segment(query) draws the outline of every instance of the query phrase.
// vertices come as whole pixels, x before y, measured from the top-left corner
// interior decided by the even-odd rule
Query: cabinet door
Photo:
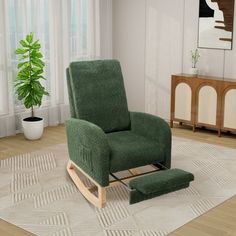
[[[225,128],[236,129],[236,89],[231,89],[227,91],[225,95],[224,112],[224,120],[223,125]]]
[[[180,83],[176,86],[175,93],[175,118],[178,119],[187,121],[191,121],[191,108],[192,94],[191,89],[189,85],[185,83]]]
[[[216,91],[213,87],[209,86],[205,85],[207,86],[203,86],[199,91],[198,100],[198,123],[211,125],[215,126],[216,124],[217,104],[217,95]]]

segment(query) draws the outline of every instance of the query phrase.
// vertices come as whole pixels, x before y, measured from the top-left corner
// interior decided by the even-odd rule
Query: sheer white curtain
[[[65,69],[71,61],[92,59],[99,58],[111,58],[111,50],[106,49],[105,54],[100,51],[104,48],[103,44],[111,45],[111,30],[107,21],[111,23],[111,7],[111,0],[0,0],[0,137],[2,137],[13,134],[21,129],[21,119],[29,115],[29,113],[17,99],[14,94],[13,82],[16,76],[17,70],[17,59],[15,54],[15,50],[19,45],[19,40],[23,38],[30,32],[34,32],[35,38],[40,40],[42,47],[42,52],[46,63],[45,72],[45,76],[47,79],[44,83],[51,96],[44,98],[41,108],[36,110],[36,115],[44,117],[45,121],[45,125],[56,125],[63,122],[69,115],[68,97],[66,84]],[[109,35],[101,40],[101,31]],[[104,24],[104,17],[106,17],[106,24]]]

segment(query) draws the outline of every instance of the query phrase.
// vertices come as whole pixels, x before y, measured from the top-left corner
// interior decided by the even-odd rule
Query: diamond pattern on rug
[[[202,172],[207,176],[214,176],[216,172],[220,172],[224,171],[224,168],[220,165],[217,163],[211,165],[209,166],[204,166],[203,164],[200,171]]]
[[[108,236],[131,236],[137,231],[127,230],[105,230],[105,235]]]
[[[217,183],[221,188],[227,188],[227,187],[231,188],[231,186],[235,184],[235,180],[233,178],[233,181],[229,173],[224,173],[224,175],[215,176],[214,175],[211,179]]]
[[[193,213],[197,216],[201,215],[202,214],[215,206],[215,205],[211,200],[207,199],[202,199],[190,205],[190,207]]]
[[[13,203],[15,204],[21,201],[23,201],[30,198],[32,198],[36,195],[33,193],[13,193]]]
[[[32,173],[14,173],[12,182],[11,187],[12,192],[17,192],[23,189],[34,185],[38,183],[39,182],[38,178],[37,173],[30,172]]]
[[[39,223],[39,224],[46,225],[69,225],[68,217],[67,216],[65,212],[61,212],[59,213],[58,213],[55,215],[46,219]]]
[[[191,197],[195,196],[199,197],[200,195],[200,193],[196,190],[198,189],[193,188],[195,187],[190,185],[188,188],[180,190],[181,191],[174,192],[177,196],[181,197],[185,196],[186,197]]]
[[[72,236],[73,235],[70,229],[71,228],[67,228],[62,230],[61,230],[53,233],[48,236]]]
[[[56,167],[55,157],[54,157],[53,153],[48,153],[41,155],[37,155],[35,156],[31,154],[27,153],[28,154],[22,154],[13,158],[9,158],[1,161],[0,164],[0,168],[10,168],[14,171],[28,170],[29,169],[33,168],[38,172],[46,172]]]
[[[34,204],[35,208],[39,208],[43,206],[47,205],[56,201],[58,201],[66,198],[71,195],[72,195],[77,192],[78,192],[77,188],[73,185],[69,183],[65,185],[54,189],[49,191],[43,192],[34,197]]]
[[[163,231],[157,231],[159,232],[151,230],[146,230],[148,231],[143,231],[141,232],[141,236],[164,236],[168,234],[167,232]]]
[[[142,231],[134,230],[105,230],[105,235],[108,236],[132,236],[136,235],[143,236],[166,236],[168,233],[164,231],[160,231],[146,230]]]

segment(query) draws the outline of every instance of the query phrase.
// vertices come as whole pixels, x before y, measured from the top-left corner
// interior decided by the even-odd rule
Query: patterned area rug
[[[173,167],[181,168],[194,173],[196,179],[188,189],[182,190],[132,205],[128,205],[128,191],[122,186],[110,188],[107,195],[108,201],[106,208],[99,210],[90,205],[81,195],[71,181],[65,170],[68,157],[67,149],[65,144],[58,145],[29,154],[21,155],[0,161],[0,217],[37,235],[66,236],[76,235],[83,236],[164,236],[236,194],[236,150],[173,137]]]

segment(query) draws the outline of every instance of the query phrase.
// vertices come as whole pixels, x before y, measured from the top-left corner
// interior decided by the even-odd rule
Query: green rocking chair
[[[106,202],[106,188],[118,182],[127,186],[131,192],[131,198],[130,203],[133,203],[188,186],[190,182],[193,178],[192,174],[179,170],[173,170],[167,175],[165,170],[158,172],[163,172],[161,175],[157,173],[142,176],[130,181],[128,186],[126,180],[117,178],[115,173],[124,170],[130,170],[132,177],[143,174],[135,173],[135,168],[147,165],[151,165],[157,169],[169,169],[171,165],[171,132],[168,124],[162,119],[152,115],[139,112],[130,112],[128,109],[126,96],[121,68],[119,62],[115,60],[98,60],[96,61],[84,61],[71,63],[67,71],[67,77],[69,96],[71,114],[71,118],[65,122],[67,135],[69,155],[70,159],[67,168],[69,174],[74,182],[86,199],[99,208],[104,207]],[[94,187],[87,188],[77,173],[76,169],[92,181]],[[98,194],[93,194],[96,188]],[[111,182],[109,176],[114,177]]]

